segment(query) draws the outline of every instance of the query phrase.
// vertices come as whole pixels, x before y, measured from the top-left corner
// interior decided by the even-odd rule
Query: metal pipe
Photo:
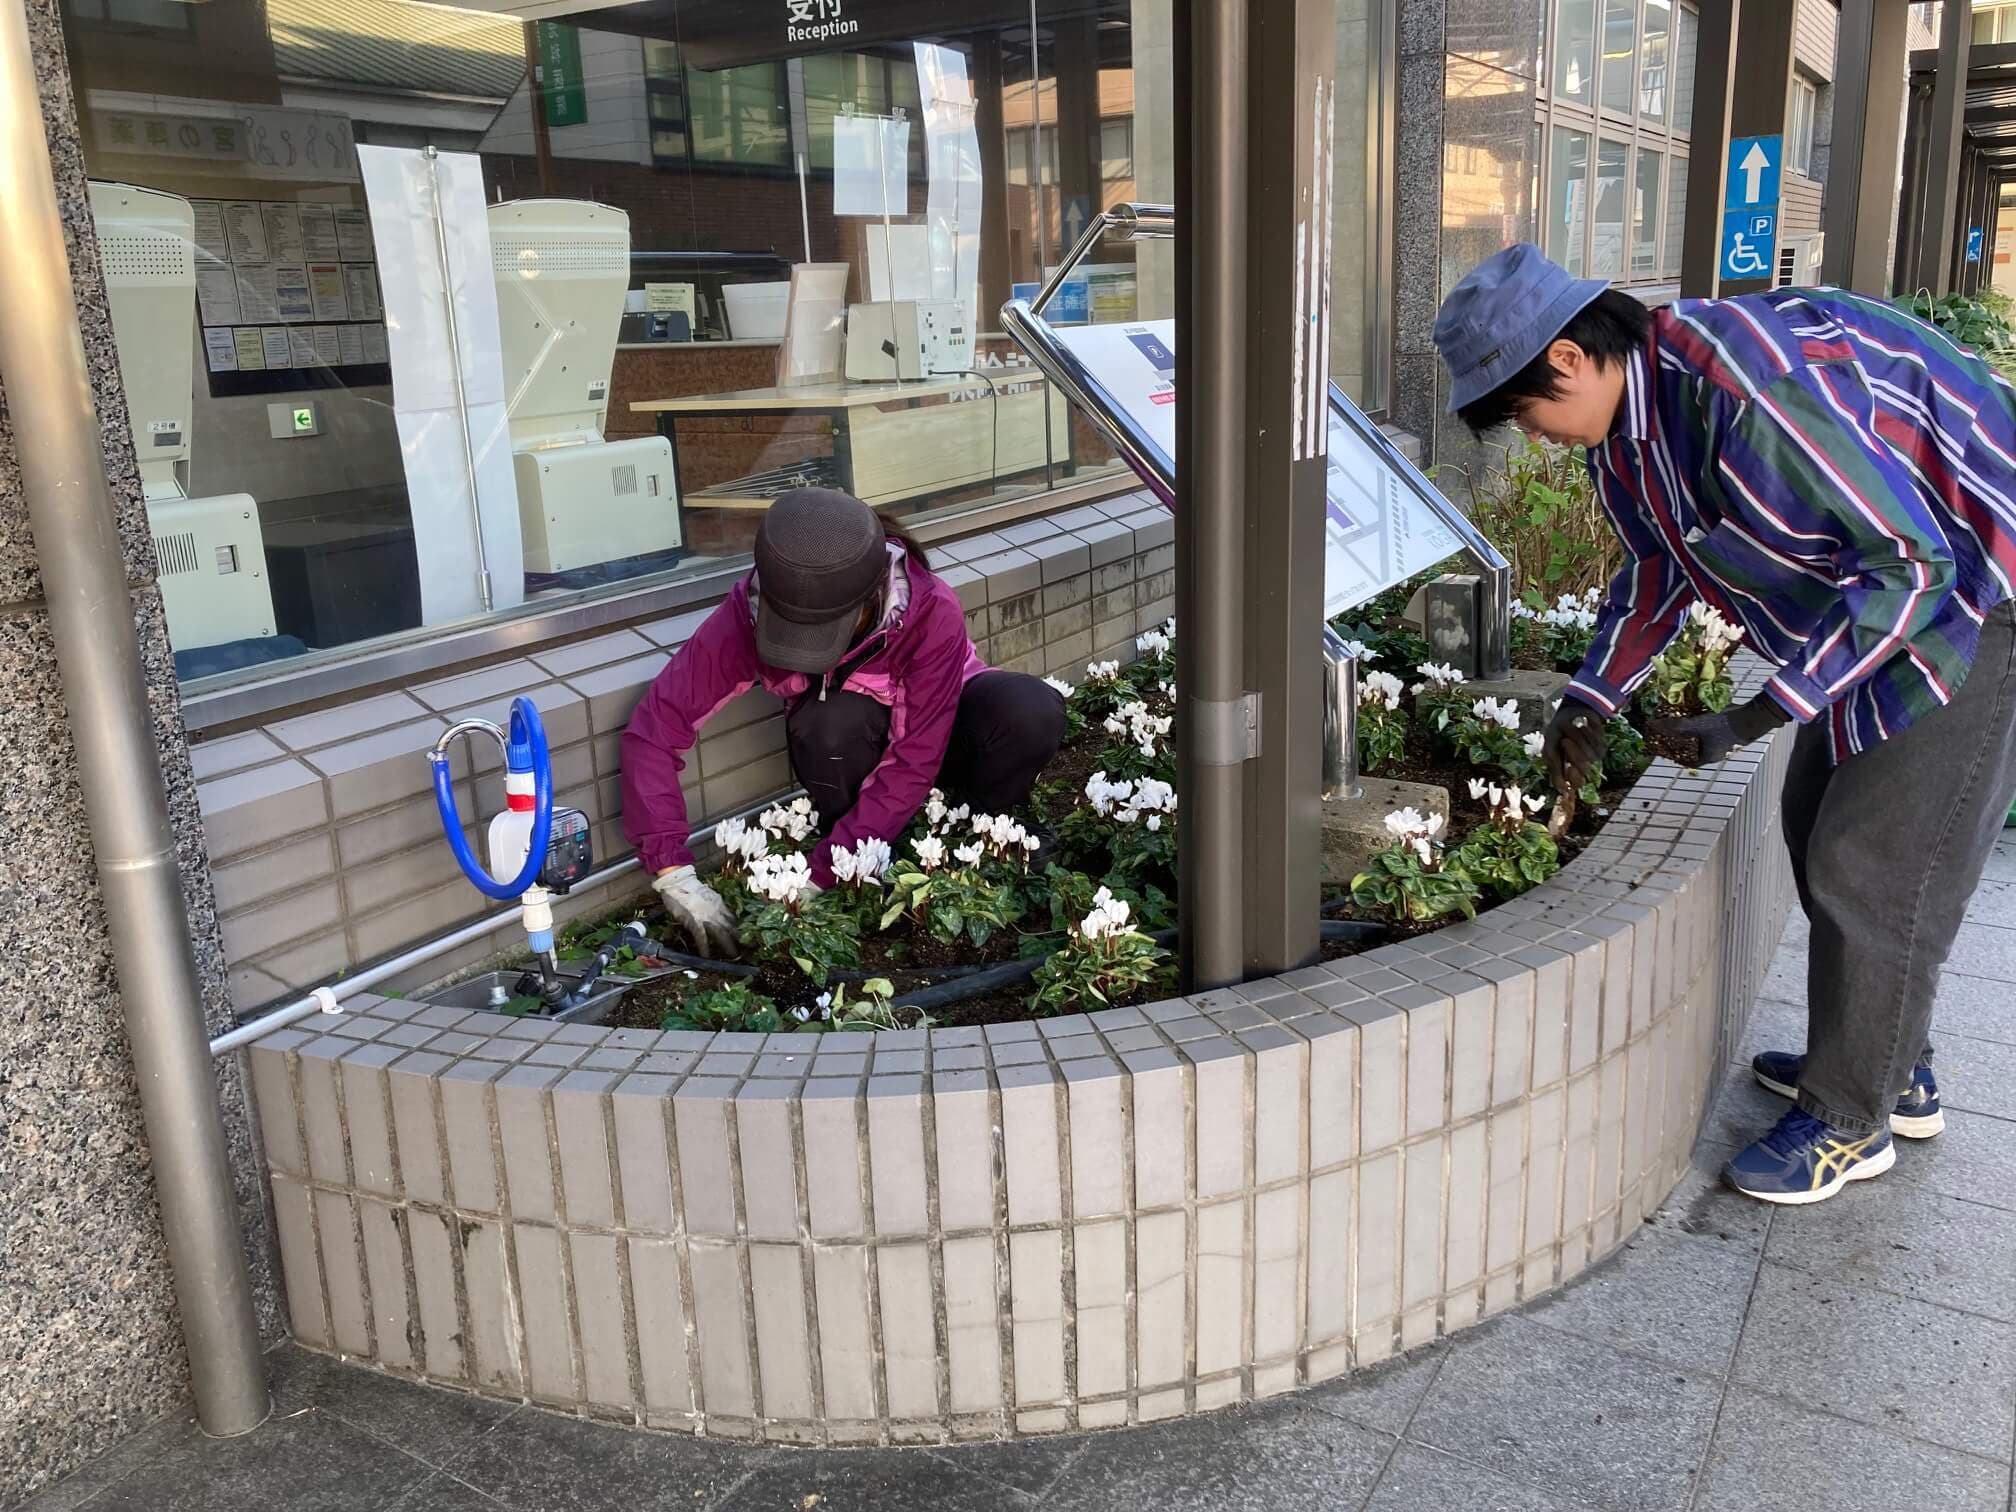
[[[276,1030],[331,1009],[344,1000],[493,933],[509,922],[507,911],[501,909],[231,1029],[209,1042],[209,1054],[217,1057],[240,1048]],[[595,872],[575,885],[573,891],[586,891],[605,884],[639,868],[640,860],[634,855]],[[786,802],[804,791],[798,790],[743,810],[737,816],[746,819],[779,801]],[[721,820],[689,834],[689,844],[702,844],[713,838]]]
[[[1334,630],[1324,627],[1325,688],[1323,732],[1322,797],[1326,800],[1355,799],[1363,795],[1359,781],[1356,726],[1357,712],[1357,661]]]
[[[486,614],[494,609],[493,583],[487,557],[476,464],[465,390],[462,349],[456,310],[455,283],[441,194],[438,148],[431,144],[422,149],[429,171],[449,345],[456,400],[456,410],[467,475],[481,607]]]
[[[1179,661],[1178,755],[1185,816],[1179,875],[1183,987],[1191,992],[1244,979],[1244,764],[1251,750],[1245,680],[1245,553],[1248,447],[1248,67],[1249,7],[1247,0],[1226,0],[1209,6],[1178,6],[1174,115],[1188,123],[1182,146],[1185,237],[1178,240],[1177,384],[1184,408],[1176,470],[1176,596],[1185,649]]]
[[[84,798],[200,1425],[211,1436],[239,1435],[259,1426],[271,1409],[214,1074],[205,1051],[203,1006],[128,584],[85,358],[23,3],[0,4],[0,243],[9,249],[10,315],[0,323],[0,374],[18,444],[18,461]]]

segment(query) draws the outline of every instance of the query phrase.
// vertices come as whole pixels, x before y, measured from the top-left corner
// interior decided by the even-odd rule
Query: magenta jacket
[[[835,688],[871,697],[891,710],[889,741],[883,759],[862,786],[855,807],[834,826],[829,843],[846,848],[869,836],[894,840],[923,805],[942,765],[965,681],[986,670],[968,634],[962,603],[913,550],[908,557],[909,604],[849,657],[872,645],[870,655]],[[722,706],[759,682],[787,704],[818,693],[808,676],[763,665],[757,655],[750,577],[744,579],[673,656],[648,688],[621,738],[623,824],[648,873],[691,862],[688,816],[679,778],[700,726]],[[813,878],[823,887],[832,883],[827,847],[821,844],[812,862]]]

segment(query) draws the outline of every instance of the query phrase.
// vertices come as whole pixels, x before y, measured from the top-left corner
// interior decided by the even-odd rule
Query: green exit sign
[[[292,410],[292,424],[296,434],[313,434],[317,428],[314,411],[309,407],[299,407]]]

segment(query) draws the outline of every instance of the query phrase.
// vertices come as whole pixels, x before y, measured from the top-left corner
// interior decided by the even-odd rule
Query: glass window
[[[1971,40],[1973,44],[1993,44],[1996,40],[1996,27],[2000,12],[1996,10],[1976,8],[1972,16],[1972,36]]]
[[[1630,274],[1633,279],[1651,279],[1659,275],[1661,250],[1657,235],[1657,222],[1660,209],[1660,192],[1664,158],[1661,153],[1641,144],[1637,150],[1635,183],[1633,193],[1630,263]]]
[[[1582,104],[1591,103],[1594,77],[1594,37],[1597,0],[1558,0],[1557,26],[1554,38],[1553,90],[1557,97]]]
[[[1598,146],[1594,200],[1591,276],[1618,278],[1624,274],[1624,236],[1626,216],[1628,145],[1603,139]]]
[[[739,561],[771,498],[801,481],[835,483],[904,518],[1024,497],[1118,469],[1117,460],[1028,367],[992,313],[1055,258],[1066,228],[1117,197],[1172,198],[1175,131],[1165,89],[1137,99],[1131,0],[1088,0],[1079,24],[1042,31],[971,18],[952,5],[910,24],[848,4],[845,47],[806,38],[732,0],[591,7],[554,22],[375,0],[62,0],[101,250],[179,672],[195,681],[271,675],[273,664],[441,633]],[[1102,319],[1169,313],[1169,278],[1147,290],[1140,247],[1107,246],[1088,301]],[[438,301],[440,235],[458,281],[496,315],[450,332]],[[831,313],[800,340],[783,340],[793,279]],[[920,334],[897,355],[848,331],[914,317]],[[882,185],[902,196],[885,222]]]
[[[1663,233],[1663,251],[1661,259],[1661,275],[1668,278],[1676,278],[1680,275],[1685,224],[1685,202],[1690,159],[1675,156],[1672,161],[1666,189],[1666,210]]]
[[[1392,8],[1382,0],[1338,0],[1336,11],[1336,104],[1333,148],[1330,355],[1332,379],[1363,408],[1376,411],[1387,405],[1390,338],[1391,169],[1393,145],[1385,130],[1393,64]]]
[[[1601,54],[1602,85],[1601,104],[1605,109],[1628,114],[1634,109],[1635,89],[1634,69],[1637,59],[1637,0],[1605,0]]]
[[[1805,77],[1795,74],[1788,102],[1785,146],[1787,170],[1804,176],[1810,175],[1818,95],[1816,87]]]
[[[1574,276],[1583,276],[1586,261],[1584,252],[1587,218],[1589,134],[1564,127],[1555,127],[1551,143],[1547,216],[1547,254]]]
[[[1672,46],[1672,88],[1671,129],[1677,135],[1686,135],[1691,129],[1699,21],[1696,12],[1690,7],[1682,4],[1675,19],[1676,26]]]
[[[1655,124],[1664,122],[1668,109],[1672,0],[1645,0],[1644,37],[1639,80],[1639,114]]]

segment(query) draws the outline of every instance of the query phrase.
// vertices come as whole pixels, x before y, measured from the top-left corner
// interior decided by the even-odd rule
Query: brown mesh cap
[[[884,581],[888,571],[885,533],[881,521],[865,503],[838,490],[807,488],[781,493],[765,513],[755,543],[758,655],[768,665],[805,673],[827,672],[841,660],[852,641],[859,609]]]

